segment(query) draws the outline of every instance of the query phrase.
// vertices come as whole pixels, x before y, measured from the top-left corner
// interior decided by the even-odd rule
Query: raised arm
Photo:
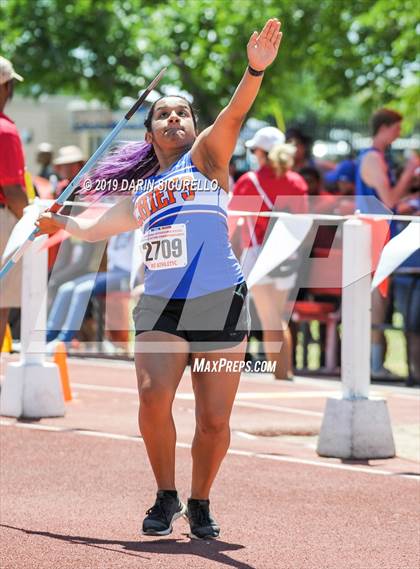
[[[260,34],[254,31],[247,45],[247,53],[249,66],[229,103],[220,113],[213,124],[202,132],[197,139],[192,149],[192,159],[195,164],[206,173],[215,169],[226,169],[234,150],[241,126],[257,95],[262,82],[263,74],[254,76],[253,72],[263,72],[274,60],[278,52],[281,40],[280,23],[277,19],[269,19]]]

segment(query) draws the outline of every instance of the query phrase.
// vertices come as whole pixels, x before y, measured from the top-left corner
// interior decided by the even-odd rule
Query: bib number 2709
[[[142,243],[142,247],[145,265],[151,270],[159,270],[185,267],[187,264],[187,252],[186,229],[185,224],[176,224],[159,228],[152,228],[143,236]]]

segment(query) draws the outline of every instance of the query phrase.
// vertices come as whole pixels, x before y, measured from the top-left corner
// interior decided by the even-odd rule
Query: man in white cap
[[[70,145],[59,148],[56,158],[53,161],[53,165],[56,172],[60,179],[57,189],[57,196],[65,189],[72,179],[76,176],[83,166],[85,162],[85,158],[81,149],[75,145]]]
[[[16,73],[10,61],[0,56],[0,256],[2,255],[12,230],[18,219],[22,217],[24,208],[28,203],[25,189],[24,174],[25,165],[22,144],[18,131],[12,120],[3,113],[7,102],[12,98],[14,81],[23,81],[22,76]],[[21,271],[22,263],[18,263],[0,284],[0,346],[2,345],[10,308],[20,306],[21,286]]]
[[[41,168],[38,175],[43,178],[48,179],[53,174],[53,170],[51,165],[53,152],[53,148],[52,145],[46,142],[44,142],[38,145],[37,152],[36,160],[38,164],[40,164]]]
[[[70,180],[78,173],[85,162],[85,157],[81,149],[75,145],[70,145],[59,148],[57,155],[53,162],[56,170],[63,179],[66,178]]]

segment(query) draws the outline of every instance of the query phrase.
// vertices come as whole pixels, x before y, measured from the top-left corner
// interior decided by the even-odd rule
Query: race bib
[[[185,267],[188,261],[187,252],[186,224],[175,224],[162,227],[154,228],[149,229],[142,238],[141,246],[144,257],[144,262],[148,269],[153,270],[159,270]]]

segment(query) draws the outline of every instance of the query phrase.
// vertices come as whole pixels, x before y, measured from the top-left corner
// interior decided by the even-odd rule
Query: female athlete
[[[248,316],[246,300],[247,289],[239,264],[230,247],[227,225],[228,167],[242,124],[258,93],[265,69],[275,60],[281,40],[280,23],[277,19],[269,19],[260,33],[254,31],[247,46],[248,66],[232,98],[210,127],[198,134],[195,116],[189,102],[178,96],[163,97],[154,103],[145,122],[146,129],[145,142],[126,144],[100,166],[93,176],[111,179],[139,181],[136,192],[111,208],[99,218],[94,220],[48,213],[38,219],[40,233],[52,233],[62,228],[87,241],[102,240],[119,233],[142,228],[145,271],[145,291],[133,313],[136,329],[136,346],[135,361],[140,401],[139,425],[158,488],[156,503],[147,511],[142,530],[145,535],[166,535],[172,532],[172,523],[183,514],[188,517],[192,538],[216,538],[221,530],[209,511],[209,496],[211,487],[230,442],[229,420],[240,377],[239,364],[243,361],[247,338]],[[179,499],[175,483],[175,456],[176,434],[171,405],[187,363],[191,363],[191,373],[196,405],[196,427],[192,448],[192,476],[191,495],[186,506]],[[194,362],[203,358],[209,363],[227,361],[230,365],[216,371],[211,364],[194,371]]]

